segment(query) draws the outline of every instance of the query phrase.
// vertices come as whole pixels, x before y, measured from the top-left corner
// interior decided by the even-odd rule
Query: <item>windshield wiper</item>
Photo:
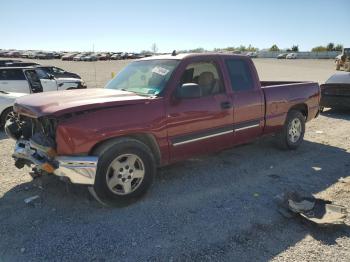
[[[0,93],[6,94],[10,94],[8,92],[0,90]]]
[[[133,91],[125,89],[120,89],[120,90],[133,93],[138,95],[143,96],[150,97],[151,95],[150,94],[140,93]]]

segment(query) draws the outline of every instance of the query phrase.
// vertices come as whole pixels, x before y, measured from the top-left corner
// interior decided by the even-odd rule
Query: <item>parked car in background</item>
[[[8,51],[10,52],[4,53],[4,57],[13,58],[19,58],[21,57],[21,53],[18,51]]]
[[[66,178],[75,183],[88,185],[93,194],[108,203],[117,203],[132,200],[144,194],[151,185],[158,166],[162,166],[204,154],[208,154],[252,141],[264,135],[276,134],[281,146],[287,149],[296,149],[301,145],[305,131],[305,123],[315,118],[319,111],[320,88],[316,82],[285,82],[277,81],[261,82],[250,57],[225,54],[175,54],[141,59],[131,63],[102,89],[73,90],[73,92],[43,93],[17,99],[14,108],[20,120],[27,124],[20,127],[14,122],[8,121],[6,133],[17,141],[13,156],[19,169],[26,164],[35,166],[37,170],[41,170]]]
[[[74,78],[81,79],[81,78],[78,74],[66,71],[66,70],[53,66],[46,66],[38,65],[34,67],[41,69],[45,72],[45,73],[53,75],[56,78]]]
[[[73,57],[73,61],[82,61],[82,60],[84,57],[85,56],[89,55],[85,53],[80,53],[78,54]]]
[[[97,61],[98,59],[98,58],[97,54],[92,54],[85,56],[81,58],[81,61]]]
[[[72,61],[73,60],[73,56],[74,57],[78,54],[76,53],[69,53],[64,55],[63,55],[61,59],[63,60],[61,61]]]
[[[251,58],[257,58],[257,52],[249,52],[245,54]]]
[[[297,59],[297,54],[295,53],[289,53],[286,57],[286,59]]]
[[[277,59],[286,59],[286,58],[288,54],[289,53],[281,53],[283,54],[279,54],[277,57]]]
[[[13,106],[14,103],[16,98],[26,95],[26,94],[17,93],[13,93],[2,91],[0,91],[0,128],[4,127],[5,124],[7,120],[14,117]]]
[[[23,61],[19,60],[7,59],[5,60],[0,60],[0,67],[6,66],[6,64],[13,63],[18,63]]]
[[[58,52],[54,52],[53,55],[54,59],[61,59],[63,55],[62,53]]]
[[[321,86],[321,100],[320,104],[323,110],[324,107],[338,109],[350,109],[350,73],[341,72],[333,75],[323,84]]]
[[[1,66],[10,67],[21,67],[36,66],[40,64],[33,62],[8,62],[10,63],[6,63],[3,65]]]
[[[98,60],[100,60],[105,61],[110,59],[110,58],[109,54],[105,53],[100,54],[98,56]]]
[[[115,53],[111,56],[111,60],[119,60],[123,58],[121,56],[122,52],[121,52],[117,53]]]
[[[350,48],[344,48],[342,52],[342,54],[338,55],[335,60],[336,68],[336,70],[340,70],[342,69],[348,72],[350,72]]]
[[[40,52],[42,53],[38,53],[36,57],[38,59],[54,59],[54,53],[50,52]]]
[[[123,59],[127,59],[128,57],[128,53],[127,52],[123,52],[120,54],[120,58]]]
[[[48,74],[39,68],[31,67],[0,67],[0,91],[20,93],[36,93],[50,91],[65,90],[86,88],[85,82],[80,79],[74,78],[60,78],[56,79],[53,75]]]
[[[25,51],[27,52],[23,52],[21,55],[21,58],[30,58],[29,55],[33,52],[29,51]]]

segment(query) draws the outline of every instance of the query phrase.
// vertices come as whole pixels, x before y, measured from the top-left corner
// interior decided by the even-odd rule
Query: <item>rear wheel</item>
[[[283,149],[289,149],[293,150],[299,147],[303,140],[305,131],[305,122],[306,120],[304,115],[299,111],[295,110],[292,110],[288,113],[287,118],[282,131],[279,136],[280,144]]]
[[[113,205],[128,204],[144,195],[152,183],[154,177],[156,172],[156,164],[151,150],[143,143],[135,139],[123,138],[118,141],[106,149],[99,152],[99,158],[95,182],[93,189],[100,201],[108,205]]]

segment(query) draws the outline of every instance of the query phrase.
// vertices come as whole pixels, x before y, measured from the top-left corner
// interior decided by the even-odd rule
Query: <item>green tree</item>
[[[276,44],[275,44],[271,46],[269,50],[270,51],[280,51],[280,50]]]
[[[343,49],[343,45],[339,44],[337,44],[334,49],[336,51],[342,51]]]
[[[200,47],[198,48],[189,50],[190,53],[201,53],[205,52],[205,49]]]
[[[231,46],[233,47],[227,47],[223,49],[226,51],[235,51],[235,47]]]
[[[317,46],[311,49],[313,50],[310,51],[315,52],[326,52],[327,51],[327,47],[323,46]]]
[[[327,46],[327,51],[334,51],[335,50],[335,46],[334,43],[329,43]]]
[[[239,51],[243,52],[247,51],[247,49],[244,45],[240,45],[237,49]]]
[[[247,51],[251,51],[252,52],[258,51],[258,48],[254,47],[250,44],[249,45],[247,48]]]
[[[292,51],[295,52],[299,52],[299,48],[298,45],[293,45],[291,48]]]

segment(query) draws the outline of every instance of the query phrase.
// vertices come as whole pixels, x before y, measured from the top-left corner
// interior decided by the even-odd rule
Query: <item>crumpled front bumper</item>
[[[97,168],[98,157],[90,156],[58,156],[50,157],[45,154],[45,152],[42,152],[31,145],[30,141],[24,140],[18,140],[16,143],[15,149],[13,154],[13,158],[17,161],[21,161],[28,165],[33,165],[39,170],[45,170],[48,165],[53,171],[52,173],[60,177],[65,177],[69,179],[72,183],[77,184],[93,185],[95,181],[95,177]]]

